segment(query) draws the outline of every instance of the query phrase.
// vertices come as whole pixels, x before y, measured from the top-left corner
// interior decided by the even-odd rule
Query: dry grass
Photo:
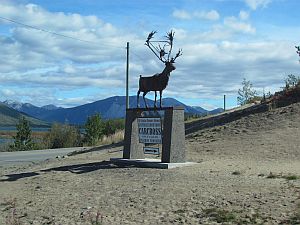
[[[124,130],[120,130],[118,131],[113,134],[108,136],[104,136],[102,139],[99,143],[96,144],[99,145],[107,145],[117,143],[124,140]]]
[[[12,209],[16,207],[16,198],[12,198],[10,199],[4,199],[4,201],[0,203],[0,206],[4,206],[4,209],[1,210],[4,211]]]
[[[17,215],[15,207],[14,209],[12,209],[10,214],[7,216],[6,220],[6,224],[9,225],[21,225],[22,223],[20,221],[19,217]]]
[[[0,138],[14,138],[12,137],[16,136],[17,132],[18,131],[0,131]],[[41,139],[49,132],[47,131],[32,131],[31,135],[34,140],[34,138]]]
[[[10,143],[3,143],[1,144],[0,145],[0,152],[5,152],[9,151],[9,149]]]
[[[6,218],[6,224],[9,225],[21,225],[20,219],[19,218],[17,214],[16,208],[17,202],[16,198],[13,198],[9,199],[4,199],[4,201],[0,203],[0,206],[5,208],[1,209],[4,213],[4,211],[9,211],[9,212]]]
[[[103,217],[98,209],[97,212],[88,212],[88,221],[89,221],[91,225],[99,225],[103,224]]]
[[[295,180],[300,179],[300,177],[294,174],[289,174],[285,175],[281,174],[283,173],[277,174],[270,172],[270,173],[267,177],[267,178],[272,179],[280,178],[288,180]]]

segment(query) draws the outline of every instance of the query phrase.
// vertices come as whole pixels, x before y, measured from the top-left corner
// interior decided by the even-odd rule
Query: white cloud
[[[202,19],[211,20],[218,20],[220,17],[219,13],[215,10],[212,10],[207,12],[203,11],[197,11],[193,13],[194,17]]]
[[[260,7],[268,7],[266,6],[272,2],[272,0],[245,0],[245,3],[253,10],[255,10]]]
[[[8,89],[3,89],[0,91],[1,93],[1,95],[8,99],[16,95],[16,92],[12,90]]]
[[[172,14],[173,16],[174,17],[180,19],[187,20],[185,19],[190,19],[192,18],[192,14],[191,16],[187,11],[183,10],[179,10],[177,9],[175,10],[174,10]]]
[[[228,17],[224,19],[224,25],[232,29],[232,30],[244,33],[254,34],[256,31],[256,30],[250,23],[239,21],[237,18],[233,17]]]
[[[0,58],[0,80],[1,100],[12,97],[19,100],[29,101],[41,105],[51,103],[57,103],[55,94],[61,91],[74,92],[76,96],[75,89],[81,94],[81,90],[88,87],[92,90],[102,89],[111,94],[110,90],[123,88],[125,69],[125,49],[126,41],[130,40],[134,41],[137,40],[134,34],[126,32],[126,30],[118,29],[110,23],[105,22],[93,15],[87,16],[76,14],[57,12],[50,12],[37,5],[31,4],[23,5],[16,2],[8,1],[1,1],[0,6],[0,13],[3,17],[46,30],[79,39],[88,41],[80,41],[29,28],[6,21],[0,20],[1,26],[5,26],[9,29],[7,34],[0,33],[0,51],[3,55]],[[131,70],[136,72],[138,65]],[[93,98],[97,100],[101,93]],[[82,99],[87,99],[85,92]],[[15,87],[20,91],[16,92]],[[39,90],[39,94],[34,90]],[[63,104],[60,100],[58,104]],[[14,93],[18,93],[17,97]]]
[[[214,21],[219,19],[220,17],[219,13],[215,10],[205,11],[197,11],[189,12],[185,10],[180,10],[177,9],[172,12],[173,17],[184,20],[195,19],[193,18],[200,19],[209,20]]]
[[[1,16],[39,28],[79,39],[89,41],[86,42],[55,35],[19,25],[11,28],[11,37],[0,37],[0,52],[5,53],[5,59],[0,59],[7,62],[0,65],[0,72],[7,72],[14,68],[15,71],[29,69],[57,63],[67,60],[77,63],[95,63],[110,59],[112,54],[118,56],[120,51],[127,40],[135,40],[132,34],[123,33],[111,24],[104,22],[95,16],[84,16],[77,14],[67,14],[59,12],[50,12],[37,5],[32,4],[22,5],[14,4],[9,1],[0,2],[0,12]],[[16,24],[5,22],[6,25],[13,26]],[[105,42],[105,45],[100,44]]]
[[[249,13],[245,11],[241,10],[239,14],[239,18],[242,20],[247,20],[249,17]]]

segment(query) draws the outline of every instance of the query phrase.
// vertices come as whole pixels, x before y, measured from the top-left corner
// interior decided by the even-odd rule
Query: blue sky
[[[138,88],[138,78],[140,74],[149,75],[162,71],[164,66],[143,43],[151,30],[159,31],[154,38],[161,39],[171,28],[175,33],[174,53],[179,48],[183,48],[183,55],[176,60],[176,70],[172,72],[168,86],[163,95],[165,97],[173,97],[187,104],[211,109],[223,106],[223,95],[227,95],[227,107],[237,106],[236,97],[243,78],[251,81],[258,93],[279,91],[284,84],[284,78],[289,74],[299,75],[300,66],[294,46],[299,45],[300,39],[299,15],[298,10],[300,4],[299,0],[177,0],[154,1],[134,0],[130,1],[116,0],[62,0],[58,1],[48,0],[0,0],[0,101],[11,100],[27,102],[40,106],[50,104],[66,107],[70,107],[91,102],[115,95],[125,95],[125,82],[126,42],[130,42],[130,95],[135,95]],[[42,30],[30,29],[17,23],[25,24]],[[148,94],[150,98],[154,95]]]

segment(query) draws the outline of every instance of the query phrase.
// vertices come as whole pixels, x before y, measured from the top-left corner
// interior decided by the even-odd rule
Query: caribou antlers
[[[166,39],[167,40],[153,41],[152,40],[154,36],[157,32],[155,31],[150,32],[146,40],[145,45],[149,47],[150,49],[155,55],[158,59],[164,63],[170,62],[171,63],[175,63],[176,58],[177,58],[182,55],[182,49],[179,49],[179,50],[175,56],[176,57],[171,57],[171,52],[172,54],[174,35],[176,33],[171,30],[170,33],[169,31],[165,37]],[[158,43],[158,46],[156,46],[152,43]],[[160,45],[163,44],[163,46]],[[167,55],[167,57],[164,56]]]
[[[300,56],[300,46],[295,46],[296,50],[297,49],[296,53]]]

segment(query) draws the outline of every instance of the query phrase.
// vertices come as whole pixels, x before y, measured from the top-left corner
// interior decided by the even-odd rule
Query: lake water
[[[31,131],[40,132],[45,132],[50,131],[51,128],[41,127],[34,127],[36,128],[31,128]],[[0,144],[3,144],[10,143],[14,142],[14,139],[10,138],[4,138],[0,137]],[[1,127],[0,125],[0,131],[16,131],[16,127]],[[85,129],[80,129],[80,133],[84,134],[85,133]]]
[[[11,143],[15,140],[11,138],[0,138],[0,144]]]
[[[14,141],[14,139],[10,138],[6,138],[0,137],[0,145],[2,144],[13,143]],[[31,128],[32,131],[37,131],[44,132],[42,131],[46,132],[50,130],[50,128],[41,127],[37,127],[35,128]],[[0,131],[16,131],[16,127],[0,127]]]

